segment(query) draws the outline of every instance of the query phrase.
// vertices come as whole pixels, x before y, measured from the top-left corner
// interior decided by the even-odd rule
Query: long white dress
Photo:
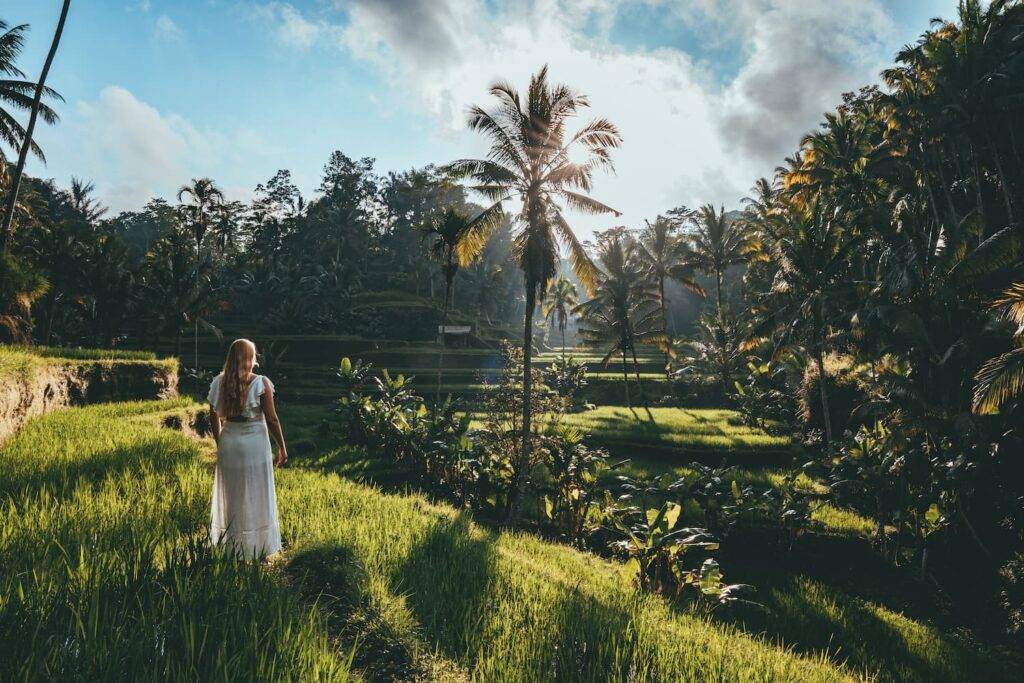
[[[274,392],[273,384],[265,377],[257,375],[250,383],[241,415],[248,421],[222,421],[212,495],[210,536],[212,544],[229,544],[239,556],[250,558],[257,558],[277,552],[281,547],[270,439],[266,422],[261,409],[261,397],[267,391]],[[222,375],[218,375],[211,383],[208,399],[211,406],[216,406],[219,398]]]

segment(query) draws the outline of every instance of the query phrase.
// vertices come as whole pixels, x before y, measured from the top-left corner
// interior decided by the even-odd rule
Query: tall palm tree
[[[492,231],[499,224],[502,213],[500,205],[493,206],[473,217],[459,208],[449,205],[432,221],[426,223],[425,236],[432,241],[429,247],[431,256],[442,264],[441,268],[445,283],[445,291],[440,334],[440,350],[438,364],[436,399],[439,404],[446,344],[446,328],[454,280],[459,268],[470,265],[480,256]]]
[[[659,215],[653,223],[646,221],[646,227],[641,231],[636,244],[637,254],[644,264],[647,274],[656,283],[665,339],[663,345],[665,356],[665,372],[670,374],[673,343],[670,328],[665,290],[666,280],[670,278],[676,280],[693,293],[701,297],[706,296],[705,291],[695,279],[694,269],[687,259],[688,244],[678,233],[678,222]]]
[[[225,199],[223,194],[211,178],[192,179],[191,183],[180,187],[177,196],[180,203],[184,197],[189,197],[189,203],[180,205],[179,211],[190,227],[195,243],[197,263],[201,256],[203,242],[217,208],[223,204]],[[194,359],[195,369],[198,370],[198,336],[201,317],[196,314],[193,318],[194,332]],[[198,267],[195,272],[196,280],[195,286],[197,291],[202,287],[199,280],[201,274]]]
[[[621,356],[626,402],[631,406],[628,384],[628,359],[631,355],[639,392],[642,397],[642,386],[635,346],[642,343],[656,343],[664,341],[664,333],[661,329],[657,291],[649,278],[644,277],[644,267],[639,257],[636,242],[620,230],[613,230],[603,236],[598,245],[597,255],[603,275],[593,297],[575,308],[582,318],[581,335],[587,344],[604,352],[602,362],[606,367],[617,354]]]
[[[206,234],[209,229],[216,210],[225,200],[223,193],[212,179],[208,178],[193,179],[189,184],[180,187],[177,196],[179,203],[185,197],[189,197],[189,203],[182,206],[183,216],[188,220],[195,240],[197,251],[201,248]]]
[[[569,127],[575,116],[590,104],[586,97],[565,85],[549,84],[547,66],[532,77],[524,99],[512,85],[504,81],[493,84],[489,91],[499,102],[492,112],[477,106],[470,108],[469,127],[485,135],[491,143],[486,159],[465,159],[454,162],[446,169],[455,176],[473,180],[471,187],[497,205],[512,199],[521,201],[514,250],[524,275],[526,295],[524,322],[524,391],[521,453],[515,468],[512,500],[505,522],[510,525],[517,523],[529,470],[531,450],[531,399],[533,332],[532,325],[537,302],[557,270],[559,240],[568,248],[570,262],[585,289],[593,289],[599,273],[562,214],[562,205],[590,214],[619,214],[613,209],[589,196],[595,169],[612,169],[611,150],[622,145],[618,129],[609,121],[599,117],[571,134]]]
[[[743,222],[730,220],[725,214],[724,207],[716,211],[713,205],[707,203],[698,210],[695,217],[693,230],[685,235],[689,248],[684,260],[685,265],[696,270],[715,277],[716,285],[716,307],[718,316],[722,317],[722,282],[725,271],[729,266],[744,262],[747,243],[746,231]]]
[[[19,109],[30,109],[29,125],[24,130],[4,108],[0,107],[0,138],[12,147],[21,144],[18,159],[5,203],[0,248],[0,255],[5,255],[9,247],[17,198],[29,149],[42,159],[42,151],[33,141],[33,134],[37,119],[40,113],[48,124],[58,120],[54,111],[42,103],[43,94],[55,99],[61,99],[59,94],[44,85],[58,48],[71,0],[64,0],[57,26],[38,83],[32,84],[19,79],[25,76],[12,63],[22,47],[24,25],[8,30],[6,24],[0,22],[0,28],[4,33],[0,38],[0,75],[15,77],[11,79],[0,80],[0,102],[7,102]],[[34,90],[34,95],[30,103],[27,93]],[[6,164],[6,160],[0,154],[0,163]]]
[[[575,285],[567,278],[560,276],[557,280],[553,281],[549,287],[543,309],[543,314],[549,326],[556,322],[561,334],[561,352],[563,365],[565,361],[565,348],[566,344],[565,333],[568,325],[569,315],[578,303],[578,291]]]
[[[846,278],[857,242],[840,233],[816,201],[807,207],[792,205],[784,217],[775,221],[774,257],[780,266],[767,300],[767,318],[775,328],[784,330],[778,346],[785,346],[794,336],[812,353],[817,365],[819,389],[826,440],[830,444],[833,439],[829,400],[823,359],[828,351],[828,333],[839,306],[840,295],[848,283]]]

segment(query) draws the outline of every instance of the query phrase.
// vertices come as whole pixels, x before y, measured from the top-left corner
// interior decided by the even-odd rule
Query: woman
[[[208,396],[211,412],[212,431],[217,445],[217,461],[214,480],[211,516],[211,539],[214,544],[227,543],[242,557],[257,558],[277,552],[281,547],[269,436],[272,435],[278,447],[277,466],[287,461],[287,451],[279,419],[275,409],[273,384],[265,377],[252,373],[256,363],[256,347],[250,340],[238,339],[231,344],[222,372],[212,381]]]

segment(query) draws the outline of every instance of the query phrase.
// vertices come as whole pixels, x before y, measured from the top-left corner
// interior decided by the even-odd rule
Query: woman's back
[[[268,391],[274,392],[274,386],[269,379],[261,375],[254,375],[245,390],[240,413],[236,415],[224,416],[227,420],[234,417],[241,417],[248,420],[260,419],[262,415],[261,397]],[[223,373],[217,375],[211,383],[208,396],[208,403],[212,406],[219,406],[221,395],[221,388],[223,381]]]

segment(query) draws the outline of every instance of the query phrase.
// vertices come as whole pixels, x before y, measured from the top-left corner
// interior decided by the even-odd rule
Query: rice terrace
[[[0,681],[1024,681],[1024,3],[1020,0],[733,0],[665,3],[648,0],[119,0],[7,0],[0,16]]]

